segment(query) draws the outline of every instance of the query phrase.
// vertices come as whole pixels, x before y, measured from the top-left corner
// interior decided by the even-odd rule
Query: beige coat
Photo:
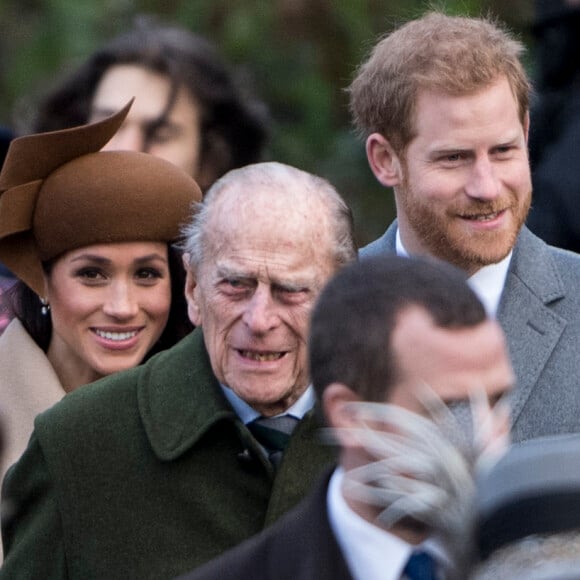
[[[44,353],[36,344],[18,320],[13,320],[0,337],[0,414],[5,442],[5,447],[0,462],[0,475],[3,480],[6,471],[20,456],[24,452],[33,429],[33,424],[35,416],[50,407],[64,396],[65,392],[52,366]]]
[[[26,448],[33,429],[35,416],[50,407],[64,396],[65,392],[52,366],[44,353],[36,344],[18,320],[14,318],[0,337],[0,418],[3,431],[4,447],[0,457],[0,476],[2,481],[8,468],[19,459]],[[0,565],[3,560],[3,548],[0,542]]]

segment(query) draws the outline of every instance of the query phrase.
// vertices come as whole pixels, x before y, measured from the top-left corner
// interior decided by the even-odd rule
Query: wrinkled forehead
[[[220,260],[233,261],[246,267],[261,269],[268,268],[286,272],[305,268],[311,271],[320,271],[320,276],[325,276],[334,270],[334,248],[332,231],[327,209],[319,200],[298,196],[269,195],[261,193],[251,192],[246,196],[241,194],[228,195],[216,200],[209,217],[205,231],[206,256],[211,263]]]

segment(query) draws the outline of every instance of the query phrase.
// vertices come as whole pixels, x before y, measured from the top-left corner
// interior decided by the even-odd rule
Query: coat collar
[[[517,242],[498,311],[498,319],[506,335],[512,363],[517,379],[517,387],[511,396],[512,418],[515,424],[524,406],[561,337],[567,324],[567,320],[557,314],[553,307],[554,303],[565,298],[565,287],[550,247],[530,232],[527,228],[523,228]]]
[[[219,421],[226,420],[234,421],[237,417],[227,402],[213,373],[204,342],[202,330],[198,328],[174,347],[152,358],[144,367],[138,378],[137,391],[139,411],[148,437],[152,447],[159,459],[167,461],[174,460],[191,448],[210,427]]]
[[[543,303],[547,305],[556,300],[563,298],[565,294],[565,288],[557,265],[552,255],[550,247],[524,226],[519,235],[514,251],[514,257],[508,274],[516,277]]]
[[[395,219],[382,236],[367,245],[360,250],[360,257],[366,257],[378,255],[384,252],[388,252],[392,253],[396,251],[396,234],[398,227],[398,221]]]
[[[550,247],[531,232],[524,226],[519,235],[514,251],[514,256],[507,276],[515,277],[528,288],[530,292],[546,305],[565,296],[564,285],[557,266],[552,256]],[[395,219],[382,236],[362,249],[361,253],[362,257],[386,251],[395,252],[396,245],[397,220]],[[510,285],[507,280],[503,294],[502,301],[510,295],[506,290]]]
[[[565,329],[567,321],[554,311],[552,307],[556,302],[565,298],[565,287],[551,248],[523,226],[518,238],[500,301],[497,317],[505,333],[514,371],[518,378],[517,387],[511,396],[512,418],[515,423]],[[396,251],[397,223],[396,219],[382,236],[361,250],[361,257]]]

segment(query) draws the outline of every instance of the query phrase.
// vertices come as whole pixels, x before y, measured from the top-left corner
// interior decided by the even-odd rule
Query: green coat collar
[[[170,461],[174,460],[190,449],[212,425],[223,419],[236,420],[236,415],[223,395],[219,384],[212,371],[201,330],[198,328],[174,347],[153,357],[147,364],[142,366],[137,381],[137,392],[139,411],[148,437],[155,453],[160,460]]]

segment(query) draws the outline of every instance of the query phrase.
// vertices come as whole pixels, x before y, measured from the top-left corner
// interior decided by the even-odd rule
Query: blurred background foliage
[[[359,62],[366,56],[377,38],[401,22],[418,15],[430,6],[443,8],[448,13],[472,15],[492,14],[508,25],[524,42],[529,43],[529,26],[533,18],[532,0],[465,0],[430,2],[422,0],[0,0],[0,124],[15,126],[19,116],[26,115],[32,99],[66,70],[82,60],[103,41],[123,30],[137,14],[153,14],[165,21],[178,23],[213,40],[232,64],[239,66],[253,90],[268,103],[275,124],[268,157],[306,169],[329,179],[348,200],[355,214],[358,242],[362,245],[380,235],[395,213],[391,192],[377,185],[367,165],[363,143],[352,130],[345,91]],[[534,68],[532,52],[528,56],[527,67]]]

